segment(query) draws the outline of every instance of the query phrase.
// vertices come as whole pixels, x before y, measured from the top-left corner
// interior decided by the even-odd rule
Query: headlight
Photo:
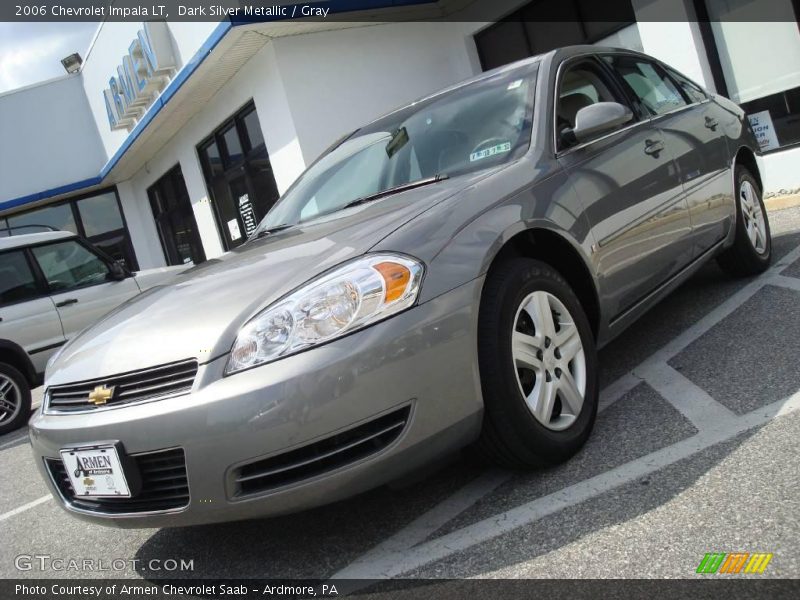
[[[261,312],[242,327],[233,346],[225,371],[226,375],[280,358],[345,335],[402,311],[414,304],[418,294],[423,273],[423,264],[411,258],[393,254],[376,254],[366,256],[340,266],[331,272],[306,284]]]

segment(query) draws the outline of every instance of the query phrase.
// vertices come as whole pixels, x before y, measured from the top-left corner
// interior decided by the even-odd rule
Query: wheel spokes
[[[555,325],[548,294],[544,292],[535,292],[527,303],[524,308],[533,320],[538,335],[553,338],[555,335]]]
[[[538,377],[536,384],[531,392],[526,399],[528,406],[536,418],[544,425],[548,425],[551,420],[556,397],[556,389],[555,382],[551,381],[546,381],[545,377]]]
[[[567,362],[573,359],[582,349],[582,344],[579,333],[576,326],[571,323],[562,323],[561,328],[555,339],[555,344],[559,351],[560,357]]]
[[[512,351],[513,357],[517,366],[532,368],[538,372],[542,371],[542,363],[540,358],[540,354],[543,344],[541,337],[529,335],[518,331],[514,331],[512,337]]]
[[[580,414],[584,401],[583,396],[579,390],[571,372],[567,370],[562,372],[558,380],[559,384],[559,396],[571,415],[576,417]]]

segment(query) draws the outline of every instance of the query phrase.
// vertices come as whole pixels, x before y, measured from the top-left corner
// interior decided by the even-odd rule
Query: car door
[[[577,59],[561,67],[556,84],[556,141],[558,162],[569,174],[592,227],[594,241],[592,257],[603,302],[608,308],[609,322],[621,315],[691,261],[691,225],[687,206],[675,166],[662,133],[628,99],[611,70],[599,60],[593,57]],[[559,128],[574,127],[575,116],[582,106],[599,101],[612,101],[630,105],[634,112],[634,120],[616,130],[572,146],[559,133]]]
[[[665,133],[673,138],[670,143],[682,180],[692,220],[696,254],[700,255],[725,237],[733,223],[734,214],[731,199],[733,188],[730,169],[730,152],[724,129],[724,121],[731,116],[712,100],[702,88],[673,69],[665,67],[667,74],[675,82],[689,104],[687,111],[678,113],[668,129],[664,127]]]
[[[16,249],[0,253],[0,340],[6,340],[23,348],[30,358],[38,374],[42,373],[49,357],[65,340],[60,320],[53,301],[47,296],[42,282],[37,279],[29,257],[24,249]]]
[[[686,197],[693,228],[692,238],[695,256],[703,253],[724,237],[730,225],[730,200],[731,186],[727,144],[720,121],[714,110],[716,106],[698,86],[673,70],[664,67],[656,61],[634,55],[613,55],[610,60],[624,82],[646,111],[652,115],[651,121],[660,131],[677,167],[680,180]]]
[[[66,340],[71,339],[75,334],[95,322],[102,316],[126,300],[139,293],[139,288],[132,277],[117,281],[110,279],[111,271],[108,263],[81,243],[77,238],[33,247],[31,252],[47,284],[51,298],[54,303],[60,317]]]

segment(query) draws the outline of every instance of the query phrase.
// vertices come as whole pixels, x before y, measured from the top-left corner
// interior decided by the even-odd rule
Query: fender
[[[0,339],[0,362],[7,362],[22,372],[27,378],[29,383],[33,386],[40,378],[34,367],[30,358],[23,348],[11,340]],[[13,361],[4,360],[3,357],[9,354],[13,355]]]

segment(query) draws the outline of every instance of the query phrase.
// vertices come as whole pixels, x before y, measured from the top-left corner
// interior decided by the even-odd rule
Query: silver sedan
[[[505,467],[527,469],[565,461],[581,448],[591,431],[598,407],[597,351],[711,258],[735,276],[766,270],[771,258],[770,232],[762,200],[756,141],[742,110],[729,100],[710,93],[668,66],[640,53],[594,47],[570,47],[494,70],[399,109],[351,133],[320,157],[280,199],[245,245],[197,267],[115,311],[66,345],[48,365],[43,409],[30,421],[32,444],[41,473],[64,508],[80,518],[127,527],[175,526],[288,513],[340,499],[397,478],[445,453],[470,445]]]

